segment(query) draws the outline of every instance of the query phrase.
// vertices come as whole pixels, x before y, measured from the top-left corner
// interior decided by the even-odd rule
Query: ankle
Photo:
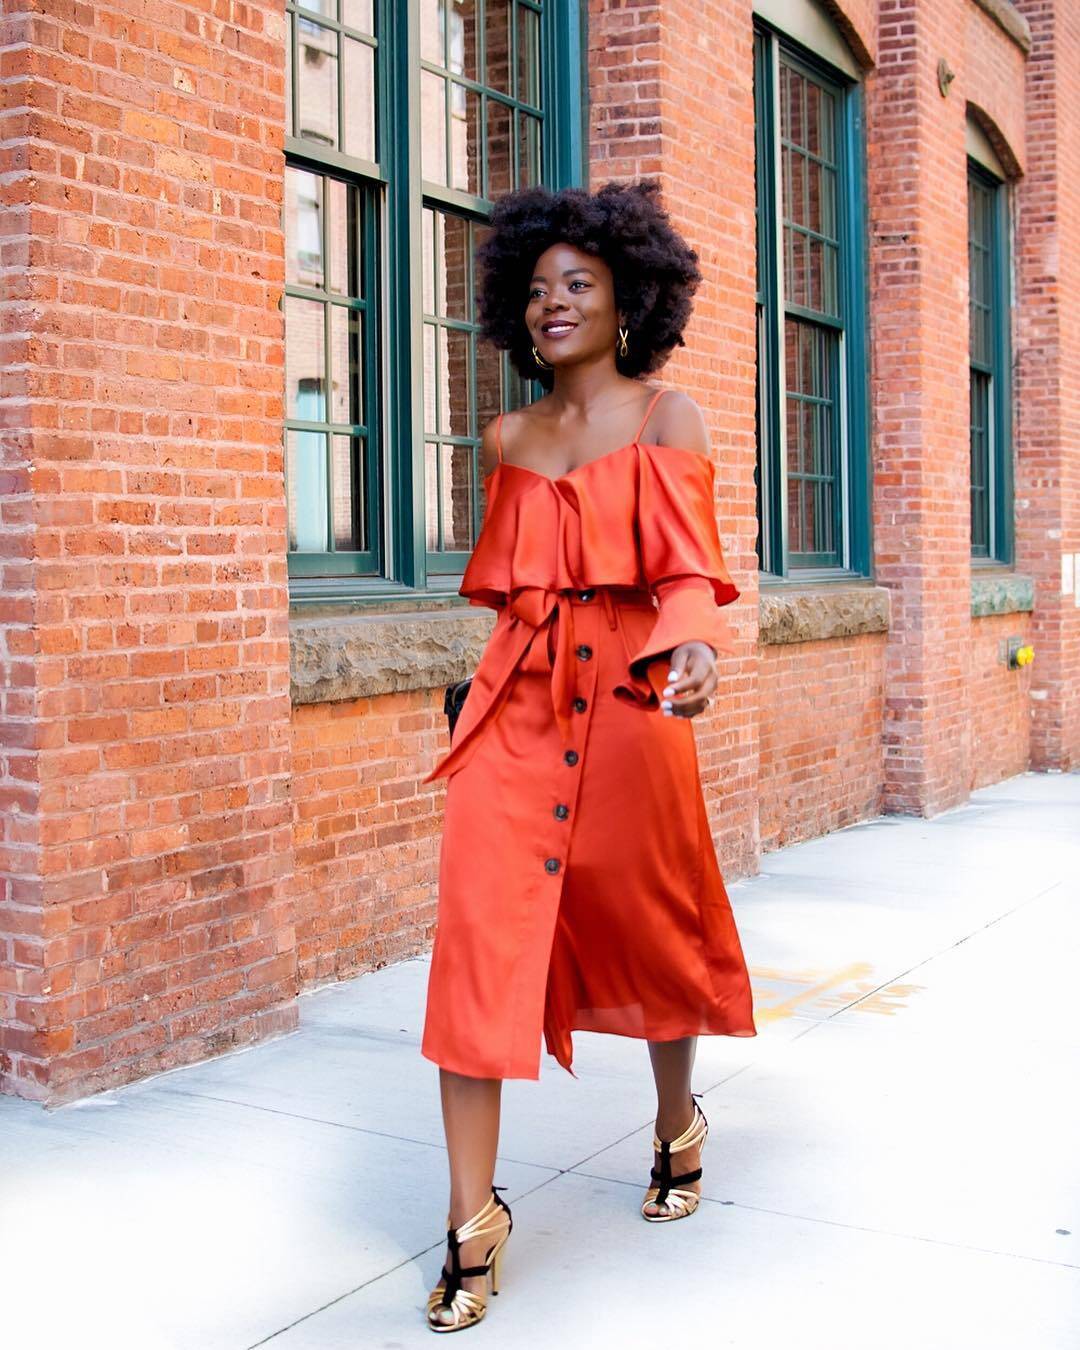
[[[492,1189],[490,1184],[486,1190],[465,1192],[461,1195],[451,1194],[449,1205],[449,1213],[450,1225],[456,1230],[480,1212],[492,1197]]]
[[[693,1106],[688,1107],[684,1105],[678,1108],[666,1110],[659,1109],[656,1118],[656,1134],[659,1139],[671,1141],[677,1138],[688,1130],[695,1117],[696,1112]]]

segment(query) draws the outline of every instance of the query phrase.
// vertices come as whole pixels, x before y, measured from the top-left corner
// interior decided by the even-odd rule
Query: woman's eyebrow
[[[592,270],[586,267],[576,267],[578,268],[565,269],[562,275],[565,277],[577,273],[588,273],[591,277],[596,275]],[[531,279],[532,282],[539,281],[546,281],[546,277],[541,274],[535,274]]]

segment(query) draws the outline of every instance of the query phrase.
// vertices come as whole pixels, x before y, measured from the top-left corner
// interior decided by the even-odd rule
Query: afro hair
[[[563,241],[603,260],[612,270],[616,306],[625,317],[630,336],[627,356],[616,355],[617,370],[633,378],[659,370],[675,346],[686,346],[682,336],[691,312],[691,298],[702,278],[696,253],[674,228],[659,199],[660,185],[654,178],[630,183],[609,182],[594,193],[573,186],[556,191],[538,185],[506,193],[495,201],[489,226],[475,252],[480,276],[476,298],[482,333],[499,349],[508,350],[513,366],[527,379],[536,379],[550,391],[554,373],[537,365],[532,354],[532,341],[524,322],[530,282],[538,257],[550,246]]]

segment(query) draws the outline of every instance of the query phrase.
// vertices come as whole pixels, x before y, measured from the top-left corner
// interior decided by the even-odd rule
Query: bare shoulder
[[[501,432],[503,455],[505,460],[508,448],[512,451],[517,444],[528,444],[531,435],[535,434],[535,428],[546,420],[549,410],[550,396],[546,394],[515,409],[504,411]]]
[[[498,416],[492,418],[486,423],[481,432],[481,472],[485,478],[493,472],[499,460],[498,447]],[[503,433],[505,431],[506,418],[504,417]],[[503,442],[505,448],[505,438]]]
[[[653,430],[657,443],[693,451],[708,457],[710,453],[709,435],[703,411],[693,397],[681,390],[669,389],[658,403]]]

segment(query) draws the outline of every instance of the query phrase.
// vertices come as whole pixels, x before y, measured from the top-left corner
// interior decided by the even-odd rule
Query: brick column
[[[1080,556],[1080,327],[1074,315],[1080,291],[1080,114],[1075,73],[1080,67],[1080,37],[1071,0],[1020,0],[1019,6],[1030,24],[1033,40],[1026,71],[1028,171],[1019,185],[1019,233],[1016,252],[1019,346],[1016,363],[1017,435],[1016,483],[1018,567],[1037,578],[1033,636],[1036,658],[1031,670],[1031,768],[1067,770],[1080,764],[1080,610],[1073,594],[1062,594],[1062,553]]]
[[[673,221],[698,252],[704,278],[684,340],[656,377],[659,382],[684,389],[700,403],[708,422],[717,474],[717,521],[725,554],[741,596],[732,609],[740,645],[740,655],[721,659],[716,715],[694,719],[702,779],[724,865],[737,874],[757,871],[757,731],[755,716],[758,609],[756,535],[754,388],[755,384],[755,236],[753,34],[748,0],[664,0],[660,3],[615,5],[609,0],[594,0],[590,7],[591,135],[590,189],[596,191],[605,181],[657,177]],[[723,191],[717,189],[722,165]]]
[[[933,0],[895,0],[879,12],[879,67],[867,84],[870,276],[872,327],[871,384],[875,569],[878,582],[892,589],[892,620],[886,649],[883,810],[930,815],[966,799],[970,782],[971,731],[968,693],[970,634],[969,394],[965,109],[962,89],[942,98],[935,73],[939,56],[960,52],[955,36],[962,6]]]
[[[2,299],[6,409],[0,455],[6,549],[0,654],[6,680],[0,787],[4,835],[0,916],[0,1089],[58,1102],[294,1027],[296,973],[290,897],[289,684],[282,452],[282,250],[283,19],[277,2],[209,8],[200,4],[117,4],[7,13],[2,22],[4,113],[2,125],[5,290]]]

